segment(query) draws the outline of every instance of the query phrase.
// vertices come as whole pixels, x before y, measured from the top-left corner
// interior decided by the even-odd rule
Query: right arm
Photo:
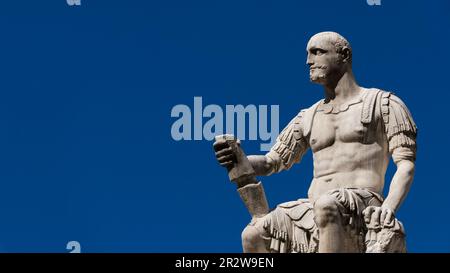
[[[255,170],[256,176],[268,176],[275,172],[275,168],[276,164],[271,158],[264,155],[249,155],[248,158],[254,170]]]
[[[290,169],[294,163],[298,163],[309,147],[306,138],[303,133],[302,125],[302,112],[300,112],[282,131],[277,138],[276,142],[269,152],[265,155],[250,155],[248,158],[257,176],[268,176],[274,173],[277,173],[283,170]],[[222,149],[222,151],[216,149],[216,157],[221,165],[230,169],[234,164],[233,155],[231,154],[231,149]]]

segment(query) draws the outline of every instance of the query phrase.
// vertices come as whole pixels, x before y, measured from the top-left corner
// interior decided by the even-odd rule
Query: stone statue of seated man
[[[237,183],[239,194],[253,217],[242,233],[243,252],[406,252],[403,225],[394,217],[412,184],[415,169],[417,128],[409,111],[403,102],[393,93],[374,88],[365,88],[358,85],[352,71],[352,49],[347,40],[336,32],[323,32],[315,35],[309,41],[307,47],[307,64],[310,68],[310,80],[324,87],[324,98],[308,108],[300,111],[281,132],[275,144],[267,154],[246,156],[240,147],[240,142],[230,135],[217,136],[214,145],[218,162],[228,169],[230,179]],[[289,169],[301,160],[308,149],[312,149],[314,172],[307,199],[300,199],[280,204],[274,209],[269,211],[262,184],[256,180],[256,176],[266,176]],[[383,197],[386,170],[391,156],[397,169],[391,181],[387,198]]]

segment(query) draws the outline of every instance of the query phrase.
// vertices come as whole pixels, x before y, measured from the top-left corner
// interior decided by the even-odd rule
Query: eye
[[[321,49],[315,49],[315,50],[314,54],[319,56],[324,54],[326,51]]]

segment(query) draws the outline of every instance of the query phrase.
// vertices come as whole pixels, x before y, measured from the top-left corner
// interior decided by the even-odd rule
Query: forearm
[[[397,163],[397,170],[391,182],[388,195],[384,202],[382,206],[389,208],[395,212],[397,211],[408,193],[413,180],[415,168],[414,162],[407,160],[402,160]]]
[[[252,166],[255,171],[257,176],[267,176],[273,173],[274,171],[275,165],[273,161],[268,157],[263,155],[249,155],[248,158]]]

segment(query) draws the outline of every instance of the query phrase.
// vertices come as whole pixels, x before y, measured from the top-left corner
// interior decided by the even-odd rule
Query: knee
[[[329,195],[324,195],[317,200],[314,204],[314,218],[316,225],[320,228],[326,227],[327,225],[337,223],[340,219],[340,213],[338,208],[336,199]]]
[[[245,253],[246,252],[252,252],[251,250],[256,248],[257,246],[261,244],[262,240],[261,233],[255,226],[249,225],[243,230],[241,237],[242,237],[242,245]]]

